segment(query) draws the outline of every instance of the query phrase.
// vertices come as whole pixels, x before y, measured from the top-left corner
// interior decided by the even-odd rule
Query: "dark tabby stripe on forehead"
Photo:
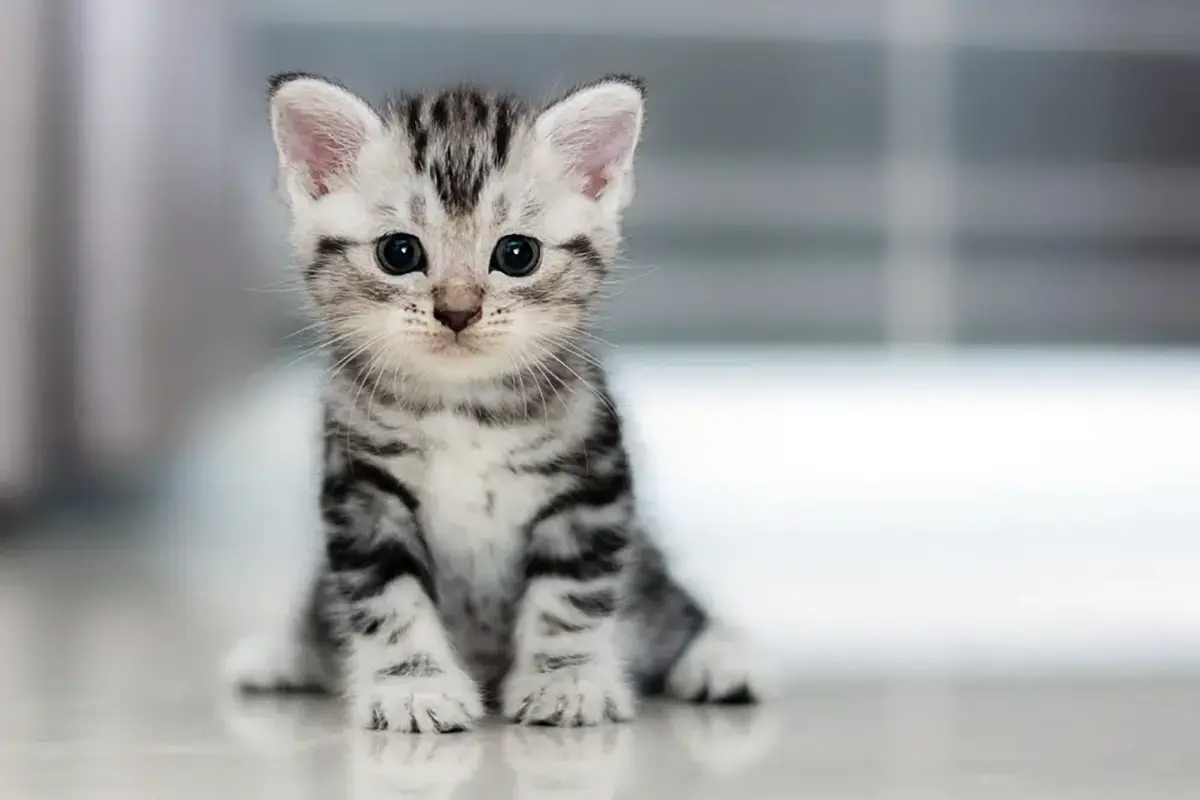
[[[507,163],[512,134],[514,111],[512,102],[507,98],[503,98],[503,102],[498,103],[496,111],[496,120],[493,135],[494,142],[493,159],[496,167],[501,168]]]
[[[452,157],[431,166],[429,174],[442,205],[450,215],[465,216],[471,213],[476,206],[487,176],[480,167],[476,159],[459,160]]]
[[[472,94],[472,103],[474,107],[475,115],[475,124],[480,127],[486,126],[490,113],[489,106],[478,93]]]
[[[446,94],[442,94],[437,96],[432,105],[431,114],[432,124],[439,129],[444,129],[449,127],[449,115],[448,100]]]
[[[511,95],[489,93],[474,86],[464,85],[425,95],[407,95],[389,106],[393,124],[407,135],[413,168],[419,174],[429,177],[445,210],[453,216],[473,213],[488,177],[507,165],[516,129],[529,114],[524,106]]]
[[[412,96],[407,99],[403,111],[405,126],[409,136],[412,162],[415,170],[419,173],[423,173],[426,166],[426,154],[428,146],[428,135],[422,123],[422,98],[418,96]]]

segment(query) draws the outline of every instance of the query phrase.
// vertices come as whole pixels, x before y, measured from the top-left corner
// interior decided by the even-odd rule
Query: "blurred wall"
[[[242,148],[247,180],[265,185],[273,167],[261,100],[262,81],[272,71],[302,69],[335,75],[373,99],[394,88],[466,79],[498,83],[538,98],[610,71],[635,71],[650,79],[649,127],[639,163],[639,196],[629,218],[630,261],[610,318],[613,337],[627,341],[996,344],[1194,344],[1200,332],[1200,5],[1193,0],[850,0],[838,1],[621,0],[585,5],[526,0],[498,5],[479,0],[348,1],[254,0],[239,9],[246,29]],[[283,264],[281,219],[259,209],[264,260]]]
[[[168,450],[196,407],[262,358],[269,347],[246,289],[248,264],[234,209],[230,106],[236,32],[225,2],[195,3],[175,0],[15,0],[0,9],[0,48],[11,86],[1,101],[0,134],[10,186],[0,201],[0,240],[5,258],[0,301],[0,481],[11,498],[37,490],[120,480],[143,473],[155,456]]]
[[[639,164],[639,195],[628,220],[629,247],[606,321],[608,338],[628,342],[902,345],[1197,345],[1200,333],[1200,7],[1194,0],[741,0],[622,0],[580,5],[541,0],[338,0],[11,0],[0,10],[0,44],[12,87],[1,101],[0,134],[14,188],[1,198],[0,241],[5,259],[0,289],[0,487],[140,470],[169,444],[205,399],[280,350],[281,336],[303,325],[304,309],[285,245],[286,218],[273,190],[275,164],[265,112],[264,83],[271,72],[297,69],[327,73],[374,99],[393,89],[471,79],[509,87],[537,99],[611,71],[641,72],[651,83],[650,116]]]
[[[0,499],[26,491],[33,480],[34,440],[29,422],[33,408],[32,385],[35,368],[34,340],[30,333],[34,317],[34,206],[32,197],[35,175],[33,159],[6,158],[7,191],[0,193],[0,293],[0,376]],[[6,91],[0,94],[0,153],[27,155],[34,152],[37,133],[37,96],[40,73],[38,66],[38,0],[12,0],[0,6],[0,73],[7,77]]]

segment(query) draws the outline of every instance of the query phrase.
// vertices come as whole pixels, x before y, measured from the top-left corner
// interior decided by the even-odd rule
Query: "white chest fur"
[[[481,591],[501,588],[517,565],[524,542],[524,528],[545,499],[546,483],[540,476],[514,472],[510,467],[512,453],[526,444],[531,434],[519,428],[485,426],[464,416],[441,414],[424,417],[414,432],[420,455],[399,457],[389,466],[415,490],[420,503],[420,521],[438,572],[463,579]]]

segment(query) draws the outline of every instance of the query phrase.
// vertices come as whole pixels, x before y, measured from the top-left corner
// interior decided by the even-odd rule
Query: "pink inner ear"
[[[328,193],[331,187],[331,178],[351,164],[365,139],[365,132],[360,124],[340,116],[325,116],[291,107],[283,112],[282,121],[288,152],[291,159],[306,166],[314,200]]]
[[[584,178],[583,193],[591,199],[598,199],[612,178],[614,170],[621,166],[633,145],[633,134],[636,119],[632,114],[622,114],[588,120],[583,124],[563,132],[556,143],[567,154],[570,169]]]

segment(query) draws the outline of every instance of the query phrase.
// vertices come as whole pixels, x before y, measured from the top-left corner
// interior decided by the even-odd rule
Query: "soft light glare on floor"
[[[760,637],[767,648],[810,665],[896,667],[955,664],[985,667],[1200,663],[1200,589],[1192,568],[1200,554],[1200,370],[1191,358],[1112,353],[1086,355],[1017,353],[935,357],[744,350],[688,351],[622,349],[616,355],[614,384],[630,416],[644,502],[687,576]],[[241,567],[250,586],[283,585],[308,558],[317,534],[311,511],[316,440],[315,373],[301,370],[270,378],[214,422],[202,449],[189,455],[179,503],[188,526],[212,530],[179,543],[206,541],[210,561],[224,549],[261,553]],[[267,592],[282,609],[285,591]]]

